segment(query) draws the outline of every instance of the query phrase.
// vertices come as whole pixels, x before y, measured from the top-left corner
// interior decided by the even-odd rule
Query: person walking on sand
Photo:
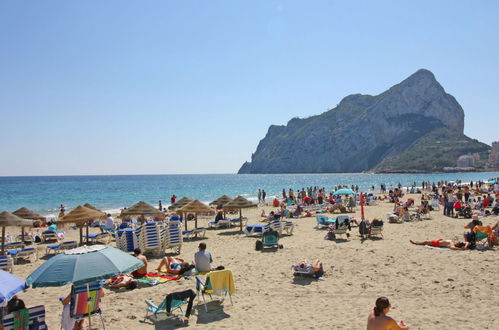
[[[388,298],[384,297],[379,297],[376,301],[373,311],[369,314],[367,322],[367,330],[400,330],[398,329],[406,330],[410,327],[403,321],[396,322],[394,319],[386,315],[390,310],[391,306]]]
[[[261,196],[262,198],[262,203],[265,203],[266,193],[262,188]]]
[[[261,203],[262,196],[262,192],[260,188],[258,191],[258,203]]]

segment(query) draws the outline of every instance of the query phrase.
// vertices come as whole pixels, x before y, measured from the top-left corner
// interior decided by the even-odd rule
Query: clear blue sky
[[[271,124],[284,124],[293,117],[305,117],[323,112],[351,93],[378,94],[421,68],[430,69],[449,94],[454,95],[465,111],[465,134],[487,143],[499,139],[499,1],[493,1],[108,1],[17,1],[0,1],[0,175],[235,173],[243,162],[249,159]]]

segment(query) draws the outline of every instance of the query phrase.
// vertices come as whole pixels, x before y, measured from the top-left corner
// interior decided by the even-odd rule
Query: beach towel
[[[235,288],[233,276],[231,270],[221,270],[223,271],[218,271],[208,274],[206,284],[207,289],[211,286],[212,292],[215,292],[226,289],[227,289],[231,295],[235,292]],[[208,293],[208,289],[204,291]]]
[[[427,246],[425,245],[424,247],[432,249],[443,250],[452,251],[454,251],[448,248],[441,247]]]

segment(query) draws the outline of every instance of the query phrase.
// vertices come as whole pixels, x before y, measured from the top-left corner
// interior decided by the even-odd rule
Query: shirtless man
[[[147,258],[143,255],[141,254],[141,250],[138,248],[137,247],[134,251],[134,256],[138,259],[143,262],[144,266],[136,270],[131,273],[135,278],[140,278],[146,276],[147,272],[147,264],[148,266]]]
[[[416,245],[431,246],[435,247],[448,248],[454,250],[465,250],[469,248],[470,244],[469,242],[459,242],[450,240],[436,239],[437,240],[427,241],[417,242],[410,240],[411,243]]]
[[[410,327],[403,321],[396,322],[394,319],[386,315],[390,310],[391,306],[387,297],[381,297],[376,300],[376,304],[374,308],[368,317],[367,324],[367,330],[406,330]]]

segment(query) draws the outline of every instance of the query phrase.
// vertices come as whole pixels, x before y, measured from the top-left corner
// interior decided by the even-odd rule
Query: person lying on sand
[[[180,275],[195,267],[194,265],[191,265],[180,258],[176,258],[169,256],[165,256],[160,263],[156,270],[159,272],[166,272],[172,274],[178,274]],[[166,270],[163,270],[164,265],[166,268]]]
[[[440,239],[436,239],[431,241],[427,241],[417,242],[410,240],[411,243],[417,245],[430,246],[444,248],[448,248],[454,250],[465,250],[469,248],[471,243],[467,242],[461,242],[449,240]]]
[[[375,306],[368,317],[367,324],[367,330],[396,330],[400,329],[405,330],[409,329],[409,326],[403,321],[396,322],[394,319],[386,315],[390,310],[391,306],[388,298],[384,297],[379,297],[376,301]]]
[[[138,281],[131,277],[127,275],[121,275],[109,281],[109,283],[111,288],[118,288],[125,287],[128,289],[132,290],[136,288],[137,286]]]

